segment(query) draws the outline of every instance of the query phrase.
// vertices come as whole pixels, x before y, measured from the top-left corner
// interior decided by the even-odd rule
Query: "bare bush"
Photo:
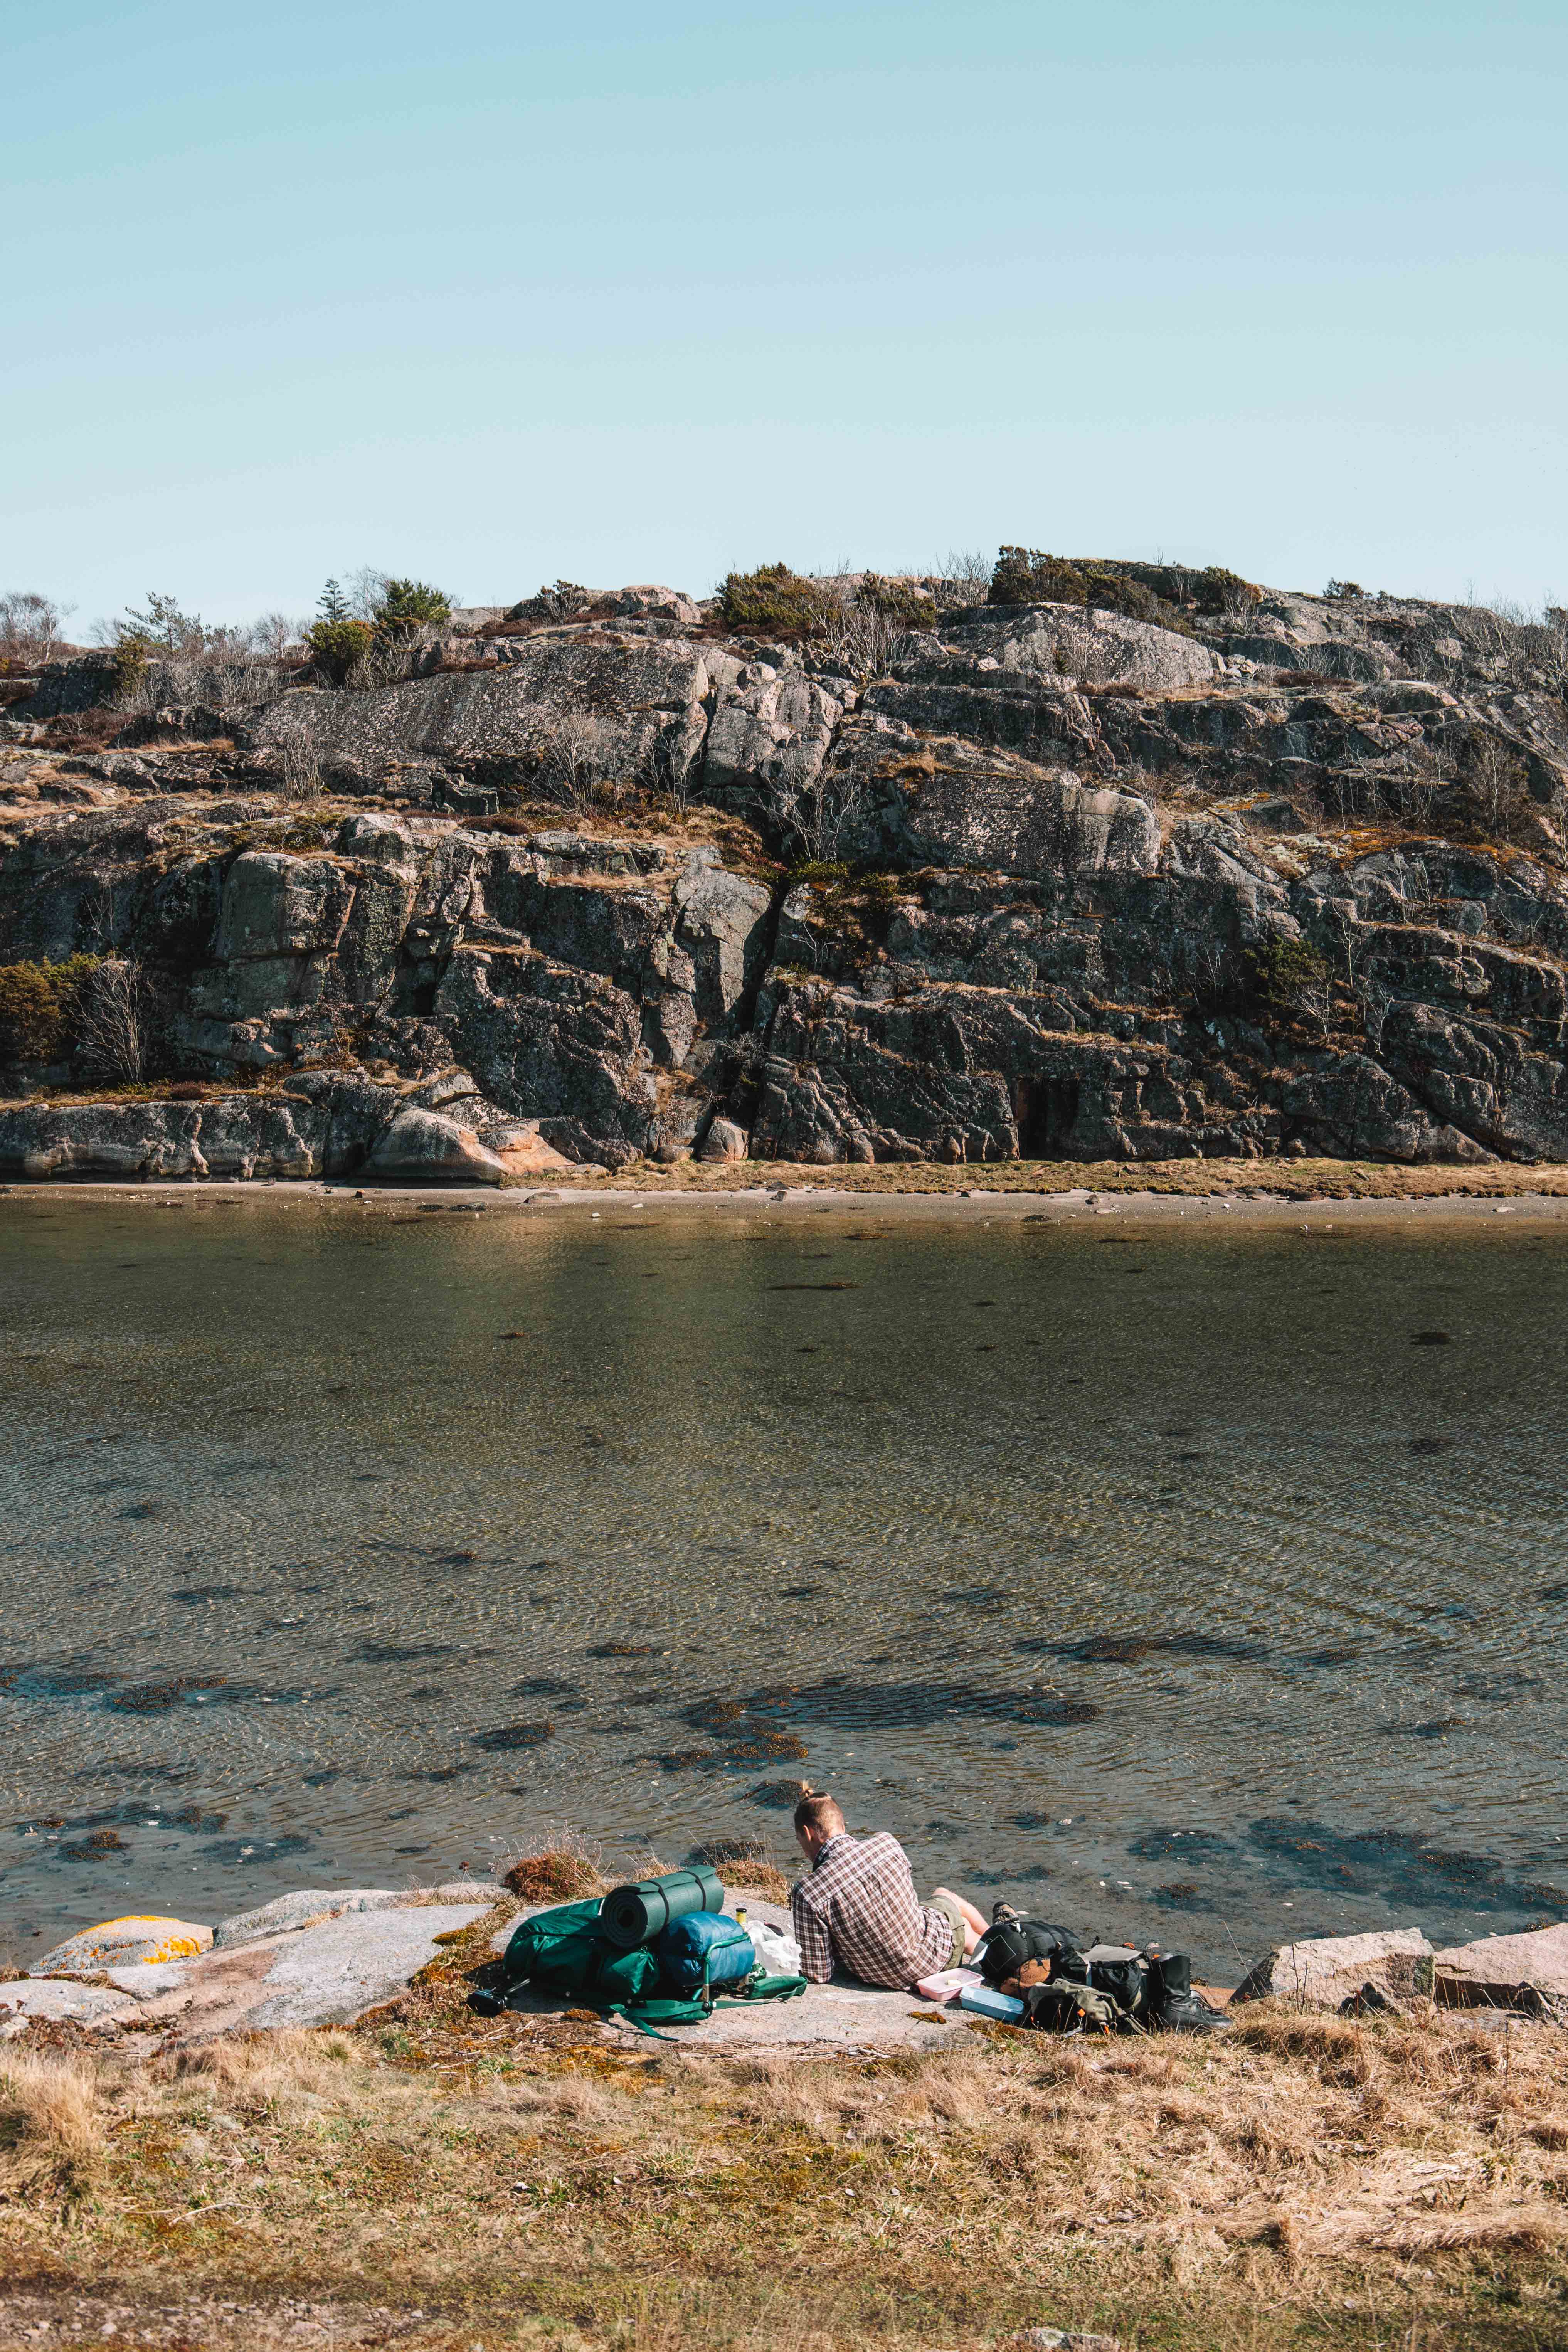
[[[646,745],[635,763],[633,782],[637,790],[651,800],[667,802],[672,810],[682,815],[691,804],[700,771],[699,761],[667,739],[656,737]]]
[[[15,591],[0,593],[0,670],[24,671],[48,662],[59,639],[63,622],[69,610],[40,593]]]
[[[785,756],[775,789],[774,813],[792,854],[810,863],[837,863],[853,842],[867,812],[869,794],[865,778],[854,772],[813,771],[811,750],[797,744]]]
[[[105,956],[85,981],[78,1006],[78,1041],[79,1055],[88,1069],[105,1079],[122,1084],[138,1084],[146,1073],[150,1005],[148,990],[141,961],[131,956]]]
[[[304,640],[309,620],[278,612],[262,614],[251,626],[247,634],[251,650],[267,661],[280,666],[290,652],[301,657],[305,653]]]
[[[1521,761],[1505,742],[1490,733],[1479,735],[1473,740],[1466,774],[1467,787],[1478,824],[1489,838],[1509,839],[1527,810],[1530,797]]]
[[[547,794],[583,814],[621,795],[613,787],[616,765],[615,735],[602,716],[579,710],[562,712],[551,721],[539,743],[539,773],[541,784]]]
[[[826,602],[821,636],[826,657],[835,669],[861,681],[887,674],[910,632],[882,607],[851,597]]]
[[[315,798],[321,790],[321,771],[311,727],[307,712],[285,706],[277,721],[275,739],[279,753],[281,797],[292,801],[306,801]]]
[[[938,576],[959,594],[955,601],[984,603],[987,597],[994,567],[994,559],[980,550],[962,551],[952,550],[940,566]]]

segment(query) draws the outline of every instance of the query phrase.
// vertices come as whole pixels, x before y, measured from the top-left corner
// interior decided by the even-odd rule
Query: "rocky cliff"
[[[136,1048],[117,1071],[65,1025],[47,1050],[12,1024],[5,1092],[0,1167],[21,1172],[506,1172],[709,1148],[803,1161],[1302,1154],[1400,1159],[1568,1160],[1568,667],[1562,615],[1528,628],[1467,606],[1259,591],[1223,575],[1100,566],[1120,604],[960,604],[936,583],[935,617],[865,646],[795,630],[775,642],[728,632],[719,607],[654,589],[466,615],[414,647],[400,682],[356,690],[281,680],[269,698],[226,705],[221,677],[192,698],[116,713],[102,657],[67,660],[11,698],[0,740],[0,961],[7,971],[105,958],[136,994]]]

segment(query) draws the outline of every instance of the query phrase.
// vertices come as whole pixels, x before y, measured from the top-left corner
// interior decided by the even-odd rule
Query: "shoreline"
[[[933,1218],[1071,1221],[1087,1215],[1121,1215],[1157,1223],[1218,1219],[1249,1224],[1296,1223],[1306,1210],[1371,1228],[1518,1213],[1555,1225],[1568,1221],[1568,1168],[1468,1168],[1340,1161],[1291,1162],[1289,1181],[1268,1181],[1255,1161],[1178,1163],[1005,1163],[939,1170],[929,1166],[814,1167],[792,1163],[691,1163],[614,1175],[587,1165],[553,1174],[548,1182],[501,1187],[442,1181],[421,1183],[312,1178],[121,1179],[95,1177],[13,1180],[0,1184],[0,1201],[59,1202],[64,1196],[159,1205],[242,1200],[333,1202],[383,1212],[403,1204],[490,1213],[589,1209],[605,1201],[643,1210],[718,1208],[738,1213],[806,1203],[819,1211],[877,1204],[878,1213],[924,1222]]]

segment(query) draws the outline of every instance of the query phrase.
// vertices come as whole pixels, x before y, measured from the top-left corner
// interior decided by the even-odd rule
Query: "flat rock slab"
[[[1548,2001],[1568,2002],[1568,1922],[1516,1935],[1490,1937],[1436,1953],[1433,1965],[1434,1998],[1448,2006],[1529,2007],[1528,1995],[1545,1996]]]
[[[1417,1964],[1432,1959],[1433,1948],[1418,1927],[1409,1927],[1331,1938],[1314,1939],[1279,1948],[1254,1965],[1231,1998],[1235,2002],[1270,1997],[1301,2006],[1336,2009],[1370,1981],[1384,1993],[1415,1990]]]
[[[16,2037],[32,2019],[96,2023],[120,2013],[126,2006],[124,1993],[110,1987],[72,1982],[67,1979],[36,1977],[0,1982],[0,2041]]]
[[[916,1993],[868,1987],[849,1979],[836,1979],[825,1985],[810,1985],[799,1998],[718,2008],[710,2019],[695,2025],[658,2028],[660,2038],[718,2053],[788,2051],[794,2053],[890,2048],[921,2051],[946,2046],[976,2021],[956,2009],[940,2012]],[[755,1921],[790,1932],[789,1909],[742,1890],[727,1892],[724,1910],[732,1917],[738,1899]],[[560,2018],[569,2004],[524,1991],[514,1995],[510,2006],[515,2012]],[[654,2047],[642,2029],[617,2018],[608,2025],[645,2049]],[[503,1951],[518,1919],[493,1938],[496,1950]],[[517,1915],[529,1917],[542,1905]]]
[[[213,1936],[214,1948],[231,1948],[342,1916],[438,1903],[476,1903],[486,1908],[505,1892],[499,1882],[463,1879],[429,1890],[343,1889],[308,1888],[292,1891],[256,1908],[229,1916],[219,1924]]]
[[[29,2018],[69,2019],[81,2023],[133,2025],[161,2029],[183,2043],[233,2031],[346,2024],[403,1991],[418,1970],[438,1956],[440,1936],[468,1927],[489,1907],[488,1902],[409,1904],[403,1901],[364,1913],[341,1913],[296,1930],[219,1948],[188,1960],[133,1965],[110,1969],[109,1987],[34,1978],[0,1984],[0,2032],[18,2031]]]

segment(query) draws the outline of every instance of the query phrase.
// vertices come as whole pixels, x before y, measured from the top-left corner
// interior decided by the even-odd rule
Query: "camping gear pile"
[[[959,1990],[959,2005],[978,2014],[1061,2034],[1157,2032],[1208,2032],[1227,2030],[1230,2021],[1193,1990],[1189,1956],[1094,1943],[1083,1950],[1071,1932],[999,1906],[992,1927],[972,1954],[973,1981]]]
[[[726,1890],[712,1869],[679,1871],[616,1887],[606,1896],[557,1906],[524,1920],[513,1933],[491,1984],[475,1992],[472,2004],[484,2014],[495,2014],[522,1990],[624,2019],[657,2038],[660,2027],[700,2023],[719,2006],[797,1997],[806,1990],[804,1976],[772,1972],[759,1958],[756,1944],[747,1929],[722,1911]]]

